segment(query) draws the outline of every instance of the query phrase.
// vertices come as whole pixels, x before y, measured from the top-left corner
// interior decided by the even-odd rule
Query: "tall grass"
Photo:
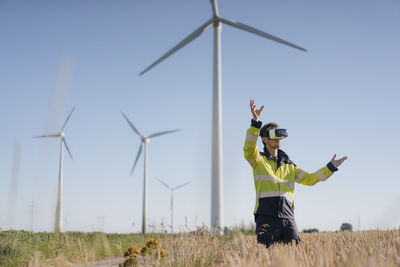
[[[170,259],[162,259],[156,255],[150,255],[139,258],[137,265],[156,266],[279,266],[341,266],[345,267],[370,266],[400,266],[400,228],[386,231],[375,231],[301,234],[301,241],[300,245],[291,244],[287,245],[277,244],[268,249],[256,243],[255,235],[244,234],[240,231],[231,231],[226,235],[221,237],[212,235],[204,229],[191,233],[183,233],[175,235],[157,234],[144,236],[137,234],[128,234],[124,235],[96,233],[68,233],[58,234],[19,232],[12,231],[0,232],[0,266],[26,266],[35,264],[55,266],[53,265],[65,266],[74,263],[83,263],[102,259],[122,256],[124,251],[131,245],[138,247],[143,246],[148,238],[153,237],[160,241],[160,246],[168,252]]]
[[[170,237],[162,242],[162,246],[169,254],[171,258],[166,261],[153,261],[152,266],[175,266],[261,266],[341,266],[346,267],[371,266],[400,266],[400,229],[386,231],[345,232],[333,233],[323,233],[301,234],[302,241],[299,245],[291,244],[276,244],[267,250],[265,246],[257,244],[255,235],[246,235],[239,233],[233,238],[210,236],[207,231],[194,234],[182,234]]]
[[[139,246],[143,245],[151,235],[129,234],[108,234],[96,232],[92,233],[71,232],[61,233],[35,233],[24,231],[4,231],[0,233],[0,266],[29,266],[29,263],[40,262],[40,265],[59,265],[61,266],[74,263],[84,263],[108,258],[121,257],[125,249],[132,244]]]

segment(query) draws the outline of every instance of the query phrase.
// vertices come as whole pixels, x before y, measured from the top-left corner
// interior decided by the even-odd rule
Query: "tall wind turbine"
[[[170,203],[171,217],[171,230],[172,234],[174,232],[173,227],[174,224],[173,223],[173,191],[177,189],[181,188],[189,184],[191,182],[187,182],[185,183],[180,185],[173,188],[171,187],[163,181],[162,180],[157,178],[157,180],[171,191],[171,199]]]
[[[33,137],[36,138],[60,138],[60,155],[59,170],[58,193],[56,209],[55,216],[55,224],[54,231],[57,232],[62,232],[62,196],[63,174],[63,147],[65,146],[69,155],[70,155],[71,159],[73,159],[72,155],[68,146],[66,142],[65,134],[64,133],[64,129],[72,114],[75,108],[75,106],[71,111],[63,125],[59,133],[55,134],[36,136]]]
[[[135,160],[133,166],[131,170],[131,175],[132,175],[137,162],[141,154],[144,145],[145,149],[144,150],[144,171],[143,194],[143,198],[142,221],[142,233],[145,234],[146,232],[146,225],[147,203],[147,188],[148,166],[148,144],[151,138],[167,134],[174,132],[179,131],[179,129],[172,130],[160,132],[155,133],[148,136],[146,136],[142,135],[127,117],[124,113],[120,112],[135,133],[139,135],[141,138],[142,143],[141,143]]]
[[[213,17],[207,21],[148,67],[139,74],[139,76],[144,74],[155,66],[202,34],[212,24],[214,28],[213,77],[213,111],[212,134],[212,173],[211,226],[215,233],[222,234],[223,220],[223,179],[222,146],[222,99],[221,76],[221,36],[222,23],[233,27],[268,39],[303,51],[307,51],[305,49],[265,32],[239,22],[223,18],[219,14],[217,0],[210,0],[212,7]]]

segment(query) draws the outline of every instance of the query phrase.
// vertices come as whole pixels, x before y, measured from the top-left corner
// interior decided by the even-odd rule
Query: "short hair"
[[[260,136],[262,137],[266,137],[267,134],[269,130],[273,129],[278,128],[278,124],[275,122],[268,122],[270,123],[266,124],[261,128],[260,132]]]
[[[278,128],[278,124],[275,122],[269,122],[269,123],[264,125],[261,129],[260,132],[260,136],[262,137],[266,137],[269,130],[273,129]],[[264,145],[265,147],[265,144],[266,143],[262,142]]]

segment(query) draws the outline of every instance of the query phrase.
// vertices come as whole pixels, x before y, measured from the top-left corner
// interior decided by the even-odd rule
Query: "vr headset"
[[[283,139],[289,136],[288,135],[287,129],[277,128],[273,129],[271,129],[267,132],[265,133],[263,137],[266,137],[271,140],[278,139]]]

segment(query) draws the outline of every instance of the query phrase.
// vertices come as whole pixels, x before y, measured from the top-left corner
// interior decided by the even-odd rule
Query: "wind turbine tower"
[[[7,224],[8,228],[10,229],[14,229],[14,225],[16,210],[17,202],[18,196],[17,198],[18,190],[18,179],[20,166],[21,150],[20,144],[18,140],[14,144],[14,148],[12,165],[12,169],[10,187],[8,198]]]
[[[185,183],[180,185],[173,188],[160,179],[157,180],[171,191],[171,199],[170,203],[171,217],[171,230],[172,234],[174,232],[173,227],[174,226],[173,219],[174,210],[173,207],[173,191],[177,189],[181,188],[189,184],[191,182],[187,182]]]
[[[142,151],[144,145],[145,149],[144,150],[144,171],[143,194],[143,198],[142,219],[142,233],[145,234],[146,232],[146,225],[147,203],[147,197],[148,163],[148,144],[151,138],[167,134],[174,132],[179,131],[179,129],[172,130],[160,132],[155,133],[148,136],[146,136],[142,135],[127,117],[124,113],[120,112],[135,133],[141,137],[141,139],[142,143],[141,143],[135,160],[133,166],[131,170],[131,175],[132,175],[137,162],[138,161]]]
[[[69,155],[70,155],[71,159],[73,159],[72,155],[68,146],[66,142],[65,134],[64,133],[64,129],[68,122],[75,108],[73,108],[68,116],[61,129],[59,133],[55,134],[36,136],[33,137],[36,138],[60,138],[60,153],[59,172],[58,189],[57,206],[56,204],[55,221],[54,232],[62,232],[62,200],[63,171],[63,147],[65,146]]]
[[[219,14],[217,0],[210,0],[212,8],[213,14],[212,18],[208,20],[202,25],[148,67],[139,74],[139,77],[174,53],[198,37],[211,25],[214,27],[213,62],[213,101],[212,140],[212,173],[211,226],[214,232],[221,235],[223,224],[223,189],[222,134],[222,94],[221,71],[221,37],[222,23],[233,27],[262,37],[303,51],[307,51],[305,49],[265,32],[239,22],[223,18]]]

